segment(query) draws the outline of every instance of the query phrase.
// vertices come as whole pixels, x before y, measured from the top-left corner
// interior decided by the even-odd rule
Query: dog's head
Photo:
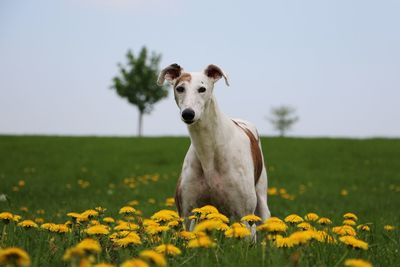
[[[200,119],[211,100],[213,91],[214,85],[219,79],[224,78],[227,86],[230,86],[226,75],[217,65],[208,65],[206,69],[202,72],[186,72],[177,64],[172,64],[161,71],[161,72],[158,78],[158,84],[162,85],[166,79],[174,90],[175,99],[177,104],[180,109],[181,118],[186,124],[190,124],[194,123]]]

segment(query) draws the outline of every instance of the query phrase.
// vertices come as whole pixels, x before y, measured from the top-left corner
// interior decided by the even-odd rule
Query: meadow
[[[348,259],[361,259],[375,266],[400,266],[400,139],[388,139],[262,138],[263,150],[269,177],[268,203],[274,219],[261,225],[258,231],[258,238],[255,244],[245,240],[246,230],[233,222],[226,223],[210,208],[196,211],[198,221],[213,221],[218,223],[205,225],[195,233],[184,233],[180,221],[172,211],[176,210],[172,199],[183,159],[190,142],[189,138],[179,137],[144,138],[77,137],[17,136],[0,136],[0,262],[13,261],[18,265],[45,266],[90,266],[101,263],[128,266],[164,265],[173,266],[345,266],[369,266],[352,264]],[[10,247],[16,247],[28,252],[29,262],[17,253],[6,258],[5,250]],[[288,237],[302,231],[307,235],[290,244]],[[354,236],[359,243],[344,240],[343,236]],[[170,249],[160,246],[171,243]],[[319,218],[329,218],[324,224]],[[344,223],[354,230],[343,228]],[[30,224],[25,220],[32,220],[36,225]],[[6,219],[8,213],[13,215]]]

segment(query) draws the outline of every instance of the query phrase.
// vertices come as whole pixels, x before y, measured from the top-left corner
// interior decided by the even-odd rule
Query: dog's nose
[[[183,110],[181,115],[184,121],[192,121],[194,119],[195,115],[195,113],[193,109],[188,108]]]

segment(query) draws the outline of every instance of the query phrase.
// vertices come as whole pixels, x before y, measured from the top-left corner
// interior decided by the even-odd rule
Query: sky
[[[110,89],[113,77],[118,74],[117,63],[126,63],[125,56],[129,48],[136,54],[144,44],[148,49],[162,54],[161,68],[176,62],[188,71],[201,71],[209,64],[216,64],[228,74],[231,86],[227,88],[222,80],[217,83],[214,91],[221,110],[230,117],[244,119],[254,123],[262,135],[277,135],[267,118],[272,107],[287,105],[294,107],[300,119],[290,132],[290,136],[369,137],[400,137],[400,0],[361,0],[243,1],[125,0],[0,0],[0,134],[93,135],[133,136],[137,130],[138,114],[137,109]],[[144,117],[144,135],[187,135],[187,128],[181,120],[171,90],[169,97],[156,104],[153,113]]]

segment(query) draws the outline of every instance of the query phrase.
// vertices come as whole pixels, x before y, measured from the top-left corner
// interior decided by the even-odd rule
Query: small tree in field
[[[299,119],[295,114],[295,109],[288,106],[279,106],[281,107],[276,107],[271,109],[271,118],[268,118],[271,123],[276,130],[279,131],[279,135],[282,137],[285,136],[286,132],[291,129],[291,128],[295,122],[296,123]]]
[[[161,59],[161,55],[154,52],[149,57],[146,47],[143,47],[137,57],[129,49],[126,56],[127,58],[127,65],[118,64],[120,75],[113,78],[113,84],[111,88],[116,90],[119,96],[126,98],[129,102],[137,107],[139,113],[138,128],[138,136],[142,136],[143,116],[145,114],[149,114],[153,109],[154,104],[168,95],[168,91],[166,87],[157,85],[157,79],[159,71],[158,67]]]

